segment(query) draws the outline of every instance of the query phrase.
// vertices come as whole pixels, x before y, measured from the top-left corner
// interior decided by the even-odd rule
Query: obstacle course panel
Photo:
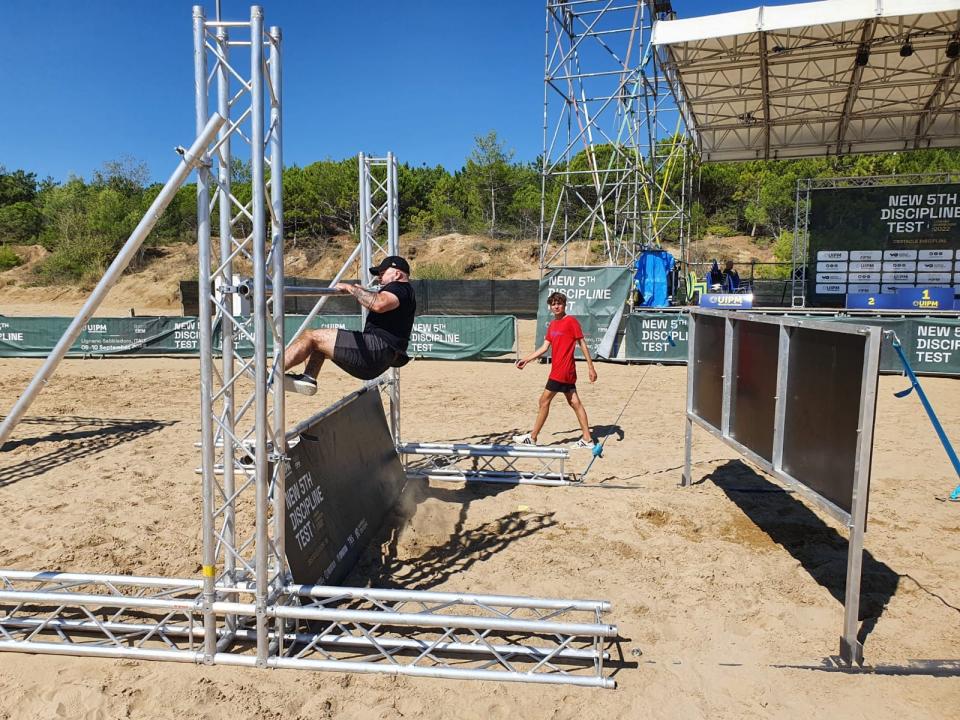
[[[738,313],[711,314],[699,310],[691,315],[693,326],[690,360],[692,371],[689,416],[780,479],[799,486],[838,519],[849,522],[856,483],[861,478],[860,435],[865,430],[872,435],[879,356],[880,330],[872,327],[795,318]],[[864,493],[869,483],[869,454],[863,471]]]
[[[693,347],[692,362],[696,369],[694,374],[692,408],[695,414],[718,429],[721,427],[724,342],[724,318],[704,315],[698,319],[696,328],[697,340]]]
[[[289,463],[286,478],[286,527],[285,550],[295,582],[303,584],[336,584],[342,581],[354,566],[362,550],[379,530],[387,513],[399,497],[405,482],[405,472],[394,447],[379,394],[376,390],[366,390],[329,413],[322,413],[317,420],[299,433],[299,442],[289,450]]]
[[[859,637],[860,584],[866,523],[878,375],[880,363],[881,329],[873,326],[734,312],[695,310],[690,315],[687,417],[683,486],[692,484],[692,428],[696,423],[849,529],[843,632],[840,644],[840,658],[848,664],[863,663],[863,647]]]
[[[733,366],[734,372],[730,427],[731,436],[768,461],[772,461],[779,343],[779,328],[776,324],[756,323],[736,323],[733,328],[735,333]]]

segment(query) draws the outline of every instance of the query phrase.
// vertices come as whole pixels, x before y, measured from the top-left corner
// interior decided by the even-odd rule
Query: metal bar
[[[370,285],[370,275],[369,268],[372,264],[372,250],[369,236],[371,219],[370,214],[370,179],[366,156],[361,152],[358,156],[359,180],[359,234],[360,262],[359,277],[362,285],[366,286]],[[361,305],[361,327],[365,326],[369,310]]]
[[[461,471],[433,469],[425,471],[408,470],[406,475],[407,479],[420,479],[450,482],[483,483],[514,485],[529,485],[553,487],[580,485],[578,481],[565,480],[561,474],[546,474],[515,472],[514,473],[482,470],[465,470]]]
[[[615,637],[619,634],[616,625],[594,623],[575,623],[535,620],[525,620],[497,617],[481,617],[465,615],[450,615],[338,609],[274,605],[266,610],[272,616],[281,618],[353,623],[368,625],[383,625],[441,629],[451,627],[509,632],[536,633],[551,635],[571,635],[577,637]],[[232,603],[218,603],[218,609],[222,612],[242,611],[242,604]],[[0,600],[5,594],[0,592]]]
[[[329,286],[296,286],[276,285],[268,282],[265,287],[266,294],[275,298],[274,303],[279,302],[275,299],[280,296],[301,297],[320,297],[338,295],[347,295],[348,293]],[[254,294],[251,281],[247,281],[237,286],[237,292],[242,297],[248,297]]]
[[[179,587],[185,590],[201,590],[205,581],[199,579],[167,578],[144,576],[113,575],[92,573],[77,573],[54,571],[27,571],[8,569],[0,569],[0,580],[8,579],[17,581],[50,583],[54,582],[83,583],[103,583],[113,585],[126,585],[152,587]]]
[[[200,358],[202,470],[202,554],[201,563],[204,580],[203,599],[203,623],[208,634],[204,646],[204,664],[210,664],[216,651],[215,639],[216,617],[212,610],[215,594],[215,550],[213,510],[214,502],[214,467],[213,425],[211,419],[213,412],[213,344],[212,309],[208,290],[211,282],[211,241],[209,187],[209,176],[206,168],[201,168],[197,181],[198,253],[199,266],[198,281],[200,289],[198,325],[200,350]],[[197,6],[193,7],[196,126],[198,131],[207,122],[208,110],[206,77],[207,72],[203,9]]]
[[[266,608],[269,589],[267,553],[269,537],[267,516],[269,469],[267,438],[268,419],[267,314],[265,235],[266,216],[264,183],[263,50],[263,15],[260,7],[254,5],[250,10],[251,46],[250,60],[251,132],[252,236],[254,281],[253,315],[255,328],[254,366],[255,372],[255,423],[254,436],[256,440],[255,521],[255,558],[254,563],[256,579],[257,635],[256,661],[258,666],[265,666],[269,652]]]
[[[522,457],[564,459],[569,457],[569,451],[565,448],[543,448],[536,446],[515,446],[497,445],[406,443],[399,447],[398,452],[405,454],[471,457]]]
[[[733,374],[735,348],[734,327],[734,321],[727,316],[724,320],[724,339],[723,358],[721,432],[724,437],[730,437],[731,414],[732,410],[734,389]]]
[[[783,472],[783,452],[785,437],[785,429],[788,398],[787,393],[789,378],[790,330],[785,326],[781,325],[779,330],[778,347],[778,360],[774,417],[774,430],[772,454],[772,464],[775,471]]]
[[[399,665],[384,665],[366,662],[273,657],[266,663],[266,667],[342,672],[368,673],[454,679],[483,680],[553,684],[563,684],[612,689],[616,687],[615,681],[609,678],[581,675],[536,673],[530,674],[517,672],[482,670],[464,670],[452,668]],[[200,653],[184,650],[150,650],[123,647],[81,646],[74,644],[61,645],[53,643],[27,643],[0,641],[0,651],[29,652],[42,654],[88,656],[107,658],[123,658],[195,663],[199,661]],[[221,652],[214,655],[215,664],[253,667],[256,663],[255,657]]]
[[[694,379],[696,358],[695,353],[696,342],[695,337],[697,322],[697,316],[691,313],[688,317],[688,344],[686,412],[685,435],[684,468],[681,480],[681,486],[688,487],[692,484],[692,469],[691,464],[692,454],[693,426],[691,418],[693,414]]]
[[[864,539],[872,453],[881,337],[881,328],[864,328],[864,372],[861,387],[858,432],[854,472],[855,478],[849,524],[850,532],[847,563],[845,590],[843,632],[840,644],[840,658],[850,665],[863,663],[863,647],[858,638],[860,597]]]
[[[612,607],[610,601],[594,600],[576,600],[506,595],[477,594],[452,592],[399,590],[375,588],[357,588],[346,586],[336,586],[289,584],[283,590],[293,595],[317,598],[339,598],[366,599],[389,602],[406,602],[447,604],[453,603],[499,607],[549,609],[554,610],[573,610],[593,612],[609,612]]]
[[[214,114],[188,150],[184,151],[182,160],[152,203],[77,315],[0,425],[0,448],[8,438],[37,395],[49,381],[54,371],[82,331],[109,291],[118,280],[178,190],[192,171],[206,161],[205,148],[209,146],[225,119],[218,114]]]
[[[328,296],[322,296],[304,319],[297,331],[293,334],[287,344],[288,347],[308,328],[309,324],[319,312],[325,303]],[[331,288],[341,281],[347,270],[356,260],[361,250],[359,243],[354,249],[337,274],[331,282]]]
[[[284,372],[285,334],[284,239],[282,121],[282,58],[281,49],[282,35],[279,27],[274,26],[269,29],[270,44],[269,79],[271,85],[270,102],[270,162],[271,248],[273,263],[272,280],[277,289],[274,293],[272,307],[275,339],[273,365],[274,378],[273,411],[273,450],[281,458],[286,457],[287,449],[285,434],[285,393],[282,386],[282,376]],[[286,578],[285,535],[285,484],[286,462],[277,462],[273,464],[272,523],[272,574]]]

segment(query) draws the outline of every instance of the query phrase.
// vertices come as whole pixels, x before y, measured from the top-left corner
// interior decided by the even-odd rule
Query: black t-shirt
[[[406,352],[414,320],[416,309],[416,302],[413,287],[409,282],[392,282],[380,288],[380,292],[390,292],[399,299],[399,307],[384,313],[369,311],[364,331],[374,334],[382,338],[394,349],[402,352]]]

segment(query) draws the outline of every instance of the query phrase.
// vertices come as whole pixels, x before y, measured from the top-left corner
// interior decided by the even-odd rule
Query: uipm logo
[[[702,307],[710,307],[720,309],[747,309],[752,308],[753,297],[752,293],[741,294],[731,293],[705,293],[700,295],[699,304]]]

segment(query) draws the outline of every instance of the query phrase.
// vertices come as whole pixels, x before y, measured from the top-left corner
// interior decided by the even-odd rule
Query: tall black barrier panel
[[[847,664],[863,664],[863,648],[858,639],[860,590],[882,329],[878,327],[819,321],[800,318],[695,309],[690,313],[688,375],[683,486],[691,485],[692,428],[695,422],[849,529],[843,632],[840,643],[840,656]]]
[[[291,444],[286,477],[286,518],[285,550],[294,581],[300,584],[338,584],[349,573],[363,549],[379,530],[385,516],[402,492],[406,477],[387,424],[379,392],[375,387],[359,390],[293,428],[287,435]]]

